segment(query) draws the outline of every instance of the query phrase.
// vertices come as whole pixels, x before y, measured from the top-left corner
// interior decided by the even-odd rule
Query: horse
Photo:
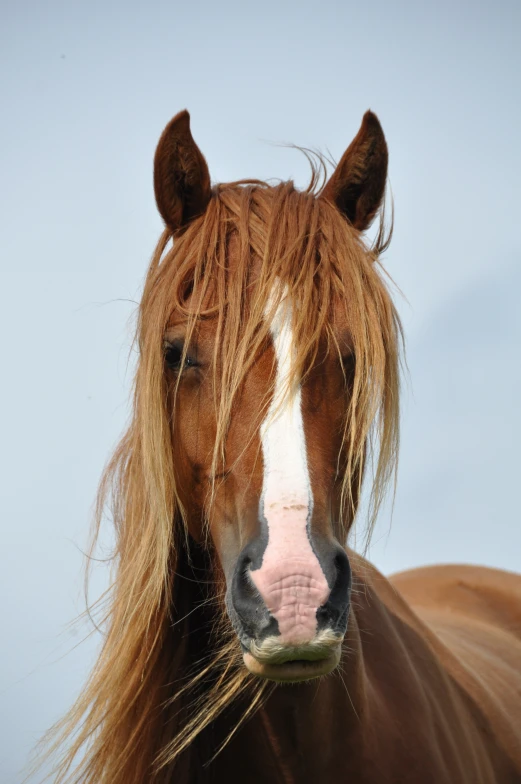
[[[180,112],[166,125],[154,158],[154,198],[166,226],[151,260],[138,313],[137,342],[139,349],[130,425],[101,479],[94,536],[109,502],[116,530],[113,582],[98,609],[103,617],[104,639],[99,659],[81,695],[49,740],[52,753],[62,750],[55,768],[55,781],[89,784],[329,783],[384,784],[519,784],[521,780],[521,578],[512,573],[466,565],[423,567],[387,578],[347,545],[365,481],[370,491],[369,530],[397,470],[403,333],[381,260],[392,232],[383,216],[389,152],[380,122],[371,110],[329,178],[326,160],[306,152],[312,168],[308,189],[299,191],[292,182],[248,180],[212,185],[206,160],[193,139],[188,111]],[[365,233],[377,216],[380,224],[372,244]]]

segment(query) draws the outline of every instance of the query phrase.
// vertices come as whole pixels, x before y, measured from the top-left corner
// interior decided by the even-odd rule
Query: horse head
[[[167,124],[156,150],[154,176],[156,201],[174,245],[150,271],[142,307],[142,366],[151,370],[162,351],[161,378],[156,366],[156,379],[170,444],[174,524],[183,525],[189,539],[211,550],[215,573],[221,576],[226,612],[236,633],[246,667],[256,675],[279,681],[308,679],[329,672],[337,666],[349,616],[351,571],[344,544],[358,504],[371,429],[378,418],[383,447],[377,478],[383,480],[395,451],[397,383],[397,317],[377,269],[376,253],[361,238],[382,203],[387,175],[387,145],[377,117],[367,111],[358,133],[328,181],[318,188],[319,171],[315,166],[312,187],[300,193],[291,182],[272,186],[252,180],[211,187],[208,166],[192,136],[186,110]]]

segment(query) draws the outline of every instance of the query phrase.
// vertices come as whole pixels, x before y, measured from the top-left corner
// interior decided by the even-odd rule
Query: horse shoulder
[[[390,578],[391,583],[415,613],[434,635],[436,653],[448,673],[458,682],[487,722],[494,739],[521,772],[521,576],[514,573],[483,567],[464,565],[438,565],[399,573]]]

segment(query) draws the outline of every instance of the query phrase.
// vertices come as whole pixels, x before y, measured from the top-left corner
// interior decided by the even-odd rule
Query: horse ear
[[[190,116],[187,110],[182,110],[167,125],[158,143],[154,160],[154,188],[157,207],[165,223],[174,233],[188,224],[191,220],[205,211],[211,195],[210,175],[206,161],[193,139],[190,129]]]
[[[380,205],[384,194],[387,174],[388,152],[385,137],[379,121],[374,113],[367,111],[364,116],[358,133],[344,154],[334,172],[321,193],[321,197],[333,202],[348,219],[355,228],[362,231],[368,228]]]

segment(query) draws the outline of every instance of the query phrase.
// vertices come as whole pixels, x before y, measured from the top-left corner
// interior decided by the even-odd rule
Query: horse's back
[[[497,739],[521,771],[521,575],[491,568],[463,565],[441,565],[416,569],[392,575],[390,581],[419,617],[435,634],[450,654],[444,662],[445,666],[465,690],[487,718]]]
[[[424,567],[398,573],[390,577],[390,581],[414,609],[422,616],[427,612],[439,613],[448,620],[455,616],[461,616],[503,629],[507,633],[521,640],[521,575],[511,572],[479,566],[449,564]]]

